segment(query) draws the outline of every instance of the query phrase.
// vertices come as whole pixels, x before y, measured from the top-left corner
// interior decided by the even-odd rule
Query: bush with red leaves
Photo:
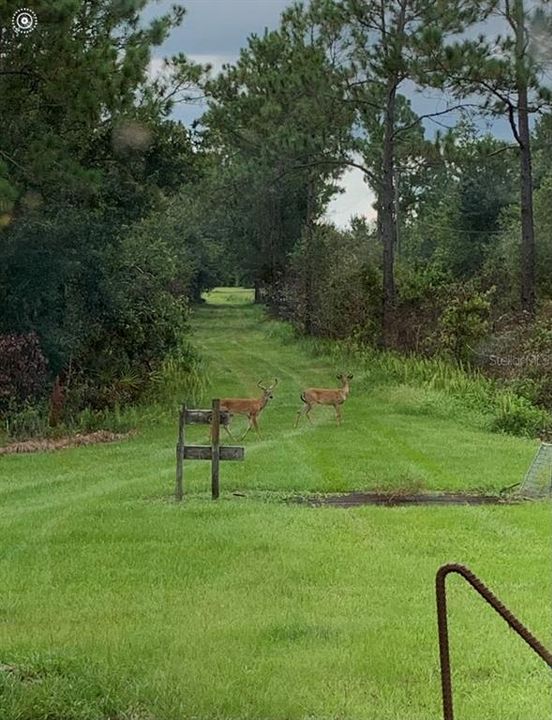
[[[47,362],[42,352],[38,336],[34,332],[24,335],[8,334],[0,335],[0,413],[12,412],[22,407],[28,402],[33,402],[43,397],[47,388],[48,372]]]

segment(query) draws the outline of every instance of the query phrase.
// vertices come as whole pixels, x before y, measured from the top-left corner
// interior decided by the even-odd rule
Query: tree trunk
[[[536,255],[533,210],[533,188],[531,146],[529,125],[528,90],[525,69],[526,60],[525,19],[523,0],[516,0],[515,8],[516,36],[516,82],[518,98],[518,141],[520,148],[520,195],[521,217],[521,305],[523,310],[527,311],[530,315],[534,315],[536,307]]]
[[[305,298],[304,321],[304,331],[309,335],[314,334],[314,284],[313,280],[314,272],[314,249],[313,234],[314,212],[314,199],[313,184],[310,178],[307,185],[307,206],[305,224],[305,258],[306,262],[305,275]]]
[[[531,149],[527,107],[527,93],[525,89],[525,100],[523,104],[520,95],[519,123],[519,133],[522,144],[520,150],[520,178],[521,186],[520,190],[521,206],[521,299],[522,309],[534,315],[536,307],[536,250],[535,243],[532,194],[533,190]]]
[[[256,279],[254,285],[254,304],[258,304],[262,303],[262,289],[260,280]]]
[[[382,339],[385,347],[389,346],[391,338],[395,299],[394,256],[394,245],[396,237],[396,232],[394,210],[395,197],[394,184],[394,160],[395,144],[394,139],[396,92],[396,85],[394,80],[390,80],[388,86],[387,101],[384,124],[384,136],[382,170],[382,178],[379,205],[381,216],[379,223],[383,248],[383,298]]]
[[[62,385],[60,379],[60,375],[56,376],[50,399],[49,414],[49,423],[50,427],[56,427],[61,422],[65,399]]]

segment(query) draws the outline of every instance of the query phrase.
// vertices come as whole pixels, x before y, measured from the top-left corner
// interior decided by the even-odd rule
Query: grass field
[[[248,292],[219,288],[194,315],[194,342],[208,362],[209,395],[253,395],[258,381],[279,377],[275,397],[261,416],[262,442],[249,433],[244,462],[221,464],[222,497],[216,504],[209,500],[209,464],[187,464],[185,503],[172,503],[176,412],[145,418],[139,436],[127,442],[31,456],[0,457],[0,720],[121,720],[244,719],[437,720],[441,715],[433,575],[440,564],[452,560],[470,565],[539,638],[550,645],[552,573],[550,503],[513,506],[319,509],[283,502],[289,495],[375,488],[498,489],[518,481],[535,451],[534,441],[488,433],[469,425],[469,416],[455,417],[413,387],[377,383],[369,374],[356,372],[341,428],[335,426],[332,410],[314,409],[314,426],[293,427],[301,385],[332,385],[337,368],[327,357],[311,355],[250,303]],[[459,720],[537,720],[551,717],[550,678],[545,665],[456,577],[448,585],[456,711]],[[206,439],[205,427],[188,430],[194,441]]]

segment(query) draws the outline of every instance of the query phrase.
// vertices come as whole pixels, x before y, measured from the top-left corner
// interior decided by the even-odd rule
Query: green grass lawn
[[[434,592],[434,573],[443,562],[463,562],[474,570],[540,639],[550,644],[552,572],[550,504],[542,502],[515,506],[316,509],[284,502],[291,495],[377,488],[498,489],[520,480],[535,450],[535,441],[486,433],[434,403],[420,389],[379,383],[356,370],[342,426],[336,428],[331,408],[313,410],[314,425],[293,426],[302,385],[333,385],[337,368],[328,358],[312,356],[263,317],[246,290],[218,289],[194,315],[194,342],[207,360],[210,385],[208,396],[256,394],[256,381],[280,378],[275,397],[261,416],[262,442],[249,433],[244,462],[221,464],[221,499],[210,501],[208,463],[187,464],[185,503],[172,503],[176,412],[143,423],[139,436],[124,443],[67,450],[58,453],[0,458],[0,720],[120,720],[245,719],[436,720],[441,716]],[[456,714],[459,720],[535,720],[551,717],[550,680],[546,667],[459,578],[450,578],[449,597]],[[193,441],[202,442],[207,429],[194,426],[188,430]]]
[[[207,293],[204,293],[204,299],[210,304],[219,305],[229,305],[233,306],[238,305],[252,305],[254,297],[252,290],[246,288],[226,287],[219,287]]]

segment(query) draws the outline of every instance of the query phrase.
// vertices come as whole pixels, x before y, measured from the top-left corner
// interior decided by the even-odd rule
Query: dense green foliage
[[[478,2],[317,0],[289,5],[276,29],[249,37],[237,60],[215,76],[180,55],[166,60],[160,75],[153,72],[152,55],[185,16],[181,7],[145,25],[140,17],[148,1],[103,2],[36,3],[42,31],[21,37],[3,22],[0,40],[0,137],[0,335],[22,339],[36,333],[48,368],[41,398],[34,390],[10,399],[10,411],[29,412],[29,403],[40,402],[44,419],[55,378],[62,384],[66,421],[82,411],[99,412],[144,399],[166,366],[194,369],[186,322],[190,302],[200,302],[202,292],[222,282],[255,286],[257,298],[305,333],[446,359],[454,363],[475,366],[509,384],[529,401],[550,407],[550,383],[543,372],[549,353],[552,241],[552,136],[546,53],[538,50],[551,25],[545,0],[525,8],[523,0]],[[375,198],[376,222],[357,217],[346,231],[327,224],[323,215],[343,173],[352,166],[361,171]],[[173,105],[199,87],[208,99],[205,113],[192,129],[170,119]],[[450,105],[419,117],[409,100],[413,88],[452,93],[456,115],[450,115]],[[506,117],[513,134],[514,145],[481,131],[481,117]],[[474,27],[506,19],[505,32],[474,35]],[[443,121],[449,128],[431,135],[428,124]],[[4,9],[9,15],[17,6],[10,0]],[[529,367],[530,353],[539,359]]]
[[[7,413],[12,412],[27,401],[40,398],[47,380],[47,362],[41,350],[39,339],[33,332],[26,335],[6,335],[0,336],[0,412]]]
[[[550,21],[544,7],[525,9],[521,0],[512,3],[441,2],[317,0],[304,7],[298,4],[283,14],[280,28],[261,37],[252,36],[235,66],[229,66],[215,82],[206,86],[212,102],[202,121],[222,157],[226,175],[241,179],[244,165],[254,163],[255,180],[248,187],[255,202],[240,216],[240,227],[251,226],[251,232],[241,237],[239,258],[252,252],[258,263],[249,263],[247,278],[272,287],[287,276],[285,261],[293,250],[302,245],[304,272],[303,324],[308,333],[317,330],[311,300],[319,260],[312,230],[333,189],[324,176],[331,169],[333,176],[349,166],[360,168],[376,197],[377,239],[381,246],[381,340],[387,345],[393,345],[396,306],[401,304],[397,265],[401,255],[412,262],[440,264],[453,281],[484,274],[484,266],[502,231],[506,209],[520,202],[517,263],[505,302],[519,305],[532,315],[535,310],[537,257],[542,254],[540,241],[536,247],[533,207],[532,140],[537,143],[538,131],[531,136],[526,126],[528,115],[538,113],[539,123],[545,122],[550,99],[545,72],[545,62],[528,44]],[[477,134],[469,122],[462,121],[444,137],[425,138],[424,118],[446,116],[448,108],[418,118],[401,90],[406,84],[450,90],[458,99],[454,109],[469,109],[480,114],[509,117],[516,146]],[[306,188],[306,208],[299,227],[289,227],[283,239],[279,230],[283,210],[273,200],[275,177],[293,191],[297,182]],[[497,16],[509,20],[509,32],[458,41],[458,34]],[[229,204],[242,193],[243,183],[228,184]],[[257,242],[255,228],[265,242]]]
[[[190,350],[183,349],[188,301],[210,283],[210,254],[193,226],[193,190],[203,175],[204,161],[189,130],[169,118],[176,88],[192,86],[203,72],[180,56],[168,60],[160,78],[150,77],[151,53],[184,18],[179,7],[145,27],[139,18],[146,0],[120,3],[105,2],[41,3],[37,5],[41,31],[21,37],[2,21],[0,63],[0,134],[2,141],[0,176],[0,210],[2,214],[0,253],[0,332],[23,337],[35,332],[48,365],[50,382],[43,386],[46,395],[58,375],[63,385],[66,421],[84,408],[99,409],[136,401],[170,353],[187,363]],[[11,411],[37,399],[30,386],[27,395],[14,395]],[[18,4],[10,3],[5,9],[9,17]]]

